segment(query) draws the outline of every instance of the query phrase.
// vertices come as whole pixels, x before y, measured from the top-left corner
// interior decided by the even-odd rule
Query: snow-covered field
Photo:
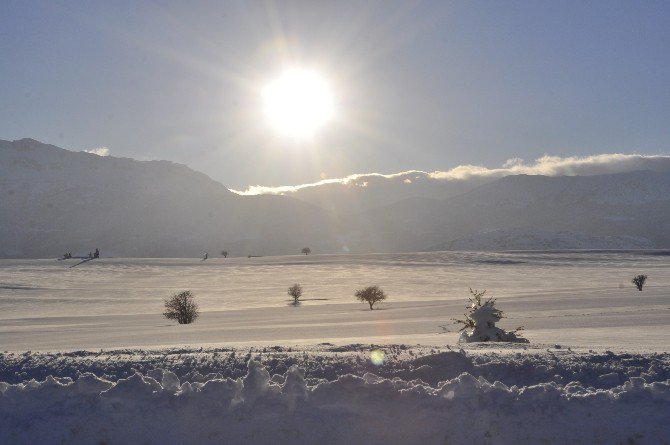
[[[196,260],[176,259],[100,259],[70,269],[72,262],[48,260],[0,260],[0,352],[0,436],[0,443],[594,443],[670,443],[670,379],[670,257],[667,252],[445,253],[306,256]],[[488,290],[508,316],[498,326],[509,329],[523,324],[530,345],[480,344],[456,345],[458,336],[449,320],[463,315],[469,287]],[[194,292],[203,312],[195,324],[180,326],[161,317],[163,298],[185,288]],[[377,283],[390,297],[373,312],[353,298],[354,289]],[[304,285],[303,303],[292,306],[285,290],[296,281]],[[650,276],[643,292],[638,292],[629,280],[640,272]]]

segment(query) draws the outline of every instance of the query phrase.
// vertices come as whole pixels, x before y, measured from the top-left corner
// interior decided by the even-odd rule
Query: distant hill
[[[413,171],[387,178],[371,175],[358,177],[359,184],[330,184],[304,189],[286,196],[274,195],[240,196],[218,182],[183,165],[162,161],[140,161],[66,150],[29,139],[0,142],[0,257],[56,257],[67,251],[84,254],[98,247],[104,256],[199,257],[206,251],[213,257],[225,249],[233,256],[287,254],[297,254],[308,245],[313,253],[413,251],[446,249],[471,250],[590,248],[670,248],[670,173],[662,171],[642,171],[592,176],[566,176],[554,177],[521,175],[466,181],[439,181]]]
[[[486,231],[438,245],[433,246],[431,250],[505,251],[510,250],[549,250],[606,249],[626,250],[637,249],[648,249],[653,246],[648,238],[627,236],[591,236],[576,232],[564,231],[552,231],[537,229],[512,228]]]
[[[370,224],[385,228],[385,238],[391,243],[395,240],[402,242],[394,247],[401,248],[408,244],[420,245],[427,250],[455,247],[466,249],[464,242],[449,243],[486,232],[521,228],[525,230],[564,231],[595,238],[590,241],[589,248],[611,248],[612,244],[603,237],[634,237],[648,240],[649,246],[663,248],[670,246],[670,173],[643,171],[593,176],[569,176],[553,177],[518,175],[505,177],[458,196],[443,200],[427,199],[407,199],[369,213]],[[479,235],[476,250],[499,250],[500,243]],[[483,239],[489,239],[493,242],[489,249],[481,245]],[[405,237],[397,236],[400,231],[404,231]],[[549,242],[548,248],[559,248]],[[596,240],[599,236],[603,244],[599,245]]]
[[[42,257],[57,256],[66,251],[85,253],[99,247],[105,255],[132,256],[200,256],[206,251],[215,256],[224,248],[232,255],[298,253],[306,242],[316,248],[322,237],[314,232],[320,232],[322,227],[330,228],[333,218],[317,207],[284,196],[238,196],[207,176],[182,165],[164,161],[139,161],[123,158],[105,157],[83,152],[73,152],[29,139],[0,142],[0,257]]]
[[[495,178],[477,177],[472,177],[465,180],[436,180],[427,173],[418,171],[409,171],[392,175],[358,175],[344,183],[326,183],[315,186],[301,188],[295,191],[286,193],[286,195],[321,207],[342,215],[355,215],[370,209],[392,204],[401,200],[413,198],[420,198],[443,199],[456,196],[472,190],[481,185],[495,180]]]

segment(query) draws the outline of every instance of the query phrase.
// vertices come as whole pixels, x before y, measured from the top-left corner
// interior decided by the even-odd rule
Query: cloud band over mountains
[[[87,150],[84,150],[84,152],[94,154],[103,157],[105,157],[109,155],[110,151],[107,147],[98,147],[96,148],[91,149]]]
[[[414,176],[421,176],[437,180],[454,181],[476,179],[496,179],[504,176],[525,174],[530,175],[557,176],[587,176],[635,171],[648,170],[665,172],[670,170],[670,156],[658,155],[620,154],[615,153],[579,157],[575,156],[571,157],[543,156],[530,163],[525,163],[523,159],[517,158],[509,159],[500,168],[488,168],[483,166],[469,165],[461,165],[446,171],[438,171],[428,172],[417,170],[412,170],[391,174],[372,173],[362,174],[353,174],[343,178],[335,178],[322,180],[317,182],[290,186],[281,186],[273,187],[256,185],[250,186],[245,191],[230,190],[241,195],[278,194],[296,192],[302,189],[316,187],[329,184],[355,185],[362,186],[368,185],[366,179],[381,178],[391,179],[396,178],[408,179]]]

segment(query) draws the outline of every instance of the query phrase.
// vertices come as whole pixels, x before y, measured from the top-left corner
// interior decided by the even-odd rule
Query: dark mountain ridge
[[[165,161],[140,161],[66,150],[29,139],[15,141],[0,141],[0,257],[56,257],[67,251],[85,253],[99,247],[106,256],[195,257],[205,254],[218,255],[224,249],[234,256],[286,254],[299,254],[302,247],[309,246],[314,253],[416,251],[444,249],[494,250],[517,247],[545,249],[558,248],[666,248],[670,247],[670,173],[662,171],[641,171],[591,176],[507,176],[496,180],[430,185],[428,177],[412,172],[412,176],[375,177],[374,189],[358,184],[356,189],[329,186],[325,194],[313,189],[309,200],[277,195],[240,196],[218,182],[183,165]]]

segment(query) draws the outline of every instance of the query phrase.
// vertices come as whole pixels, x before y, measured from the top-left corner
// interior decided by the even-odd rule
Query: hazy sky
[[[111,155],[147,159],[165,159],[187,164],[236,189],[254,184],[271,185],[296,184],[355,173],[446,170],[461,164],[482,164],[493,168],[516,156],[530,161],[545,154],[561,156],[613,153],[670,154],[670,1],[530,1],[394,2],[332,1],[267,2],[15,1],[0,1],[0,139],[33,138],[77,151],[107,146]],[[263,117],[260,89],[290,65],[318,70],[334,90],[336,116],[309,140],[297,140],[277,133]]]

